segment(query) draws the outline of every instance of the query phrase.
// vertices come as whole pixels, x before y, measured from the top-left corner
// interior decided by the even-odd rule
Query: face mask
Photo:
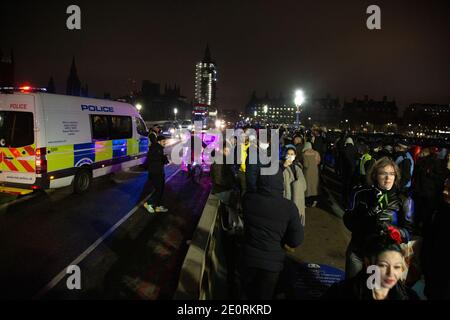
[[[269,146],[269,144],[267,143],[262,143],[262,141],[259,145],[261,149],[266,150]]]
[[[295,160],[296,156],[294,155],[288,155],[286,159],[291,162],[293,162]]]

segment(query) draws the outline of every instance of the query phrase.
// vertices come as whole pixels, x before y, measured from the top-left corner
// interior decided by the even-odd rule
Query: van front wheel
[[[81,169],[76,173],[73,184],[75,194],[80,194],[85,192],[89,189],[91,185],[92,177],[90,171],[87,169]]]

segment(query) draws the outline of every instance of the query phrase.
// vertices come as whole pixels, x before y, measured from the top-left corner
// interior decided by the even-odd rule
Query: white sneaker
[[[155,208],[155,212],[159,213],[163,213],[168,212],[168,209],[163,206],[159,206]]]
[[[151,213],[155,213],[155,211],[153,207],[151,207],[153,206],[146,203],[143,204],[145,205],[143,205],[146,210]]]

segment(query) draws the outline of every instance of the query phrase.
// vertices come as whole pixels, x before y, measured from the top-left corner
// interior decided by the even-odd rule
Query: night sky
[[[258,1],[228,0],[214,1],[200,0],[128,1],[73,1],[53,1],[48,4],[44,1],[2,1],[0,5],[0,48],[9,53],[10,48],[14,48],[16,63],[16,81],[44,87],[52,74],[58,93],[64,93],[72,56],[75,56],[80,80],[89,85],[90,94],[102,97],[104,92],[109,92],[115,97],[125,94],[129,88],[128,78],[136,79],[139,87],[143,79],[170,84],[179,84],[183,95],[193,98],[195,63],[203,58],[205,46],[208,41],[219,70],[218,108],[243,109],[254,89],[260,97],[267,91],[273,96],[292,95],[295,88],[302,87],[308,96],[323,96],[328,93],[349,100],[356,96],[362,98],[366,93],[372,98],[381,100],[383,95],[387,95],[389,100],[395,98],[401,109],[413,102],[450,104],[450,1],[360,1],[353,0],[339,1],[264,0]],[[80,5],[82,13],[82,31],[69,31],[66,27],[66,8],[71,4]],[[366,27],[366,7],[376,3],[381,9],[381,30],[370,31]]]

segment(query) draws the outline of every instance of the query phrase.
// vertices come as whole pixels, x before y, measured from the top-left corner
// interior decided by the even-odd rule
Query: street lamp
[[[264,119],[266,123],[268,122],[267,119],[268,106],[266,105],[263,106],[264,118],[266,119]]]
[[[174,119],[176,122],[177,112],[178,114],[178,109],[176,108],[173,109],[174,115]]]
[[[301,90],[296,90],[295,94],[294,103],[296,107],[296,124],[297,128],[299,126],[299,122],[300,108],[304,101],[305,100],[303,91]]]
[[[139,111],[141,111],[142,107],[142,105],[138,103],[138,104],[135,105],[136,109]]]

